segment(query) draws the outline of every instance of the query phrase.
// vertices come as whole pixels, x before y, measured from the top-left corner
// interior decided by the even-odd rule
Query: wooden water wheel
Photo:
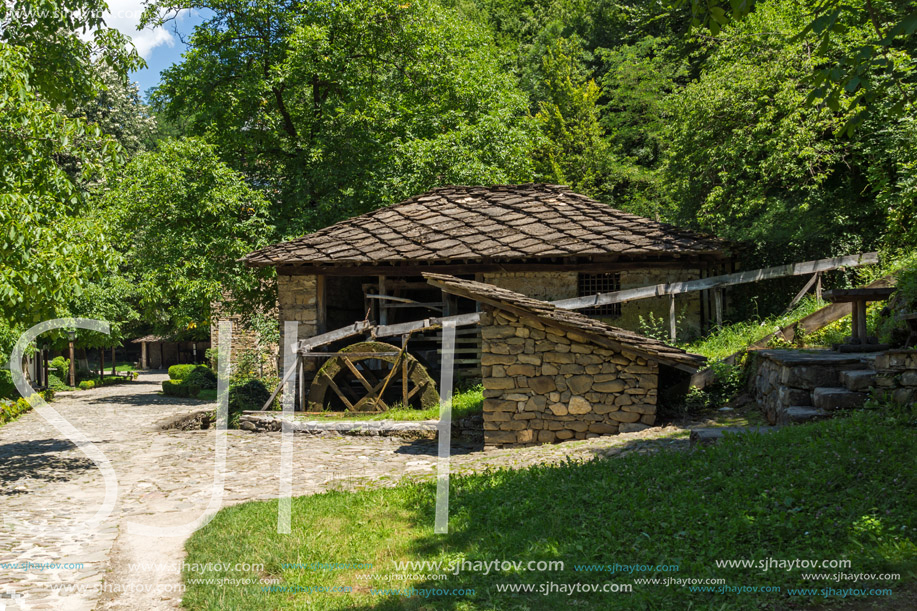
[[[396,405],[421,409],[426,409],[437,405],[440,399],[433,380],[422,365],[405,350],[390,344],[379,342],[361,342],[347,347],[339,351],[339,356],[330,357],[317,372],[309,390],[308,411],[384,412]]]

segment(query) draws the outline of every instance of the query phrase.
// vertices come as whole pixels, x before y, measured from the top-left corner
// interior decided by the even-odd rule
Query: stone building
[[[484,433],[486,446],[526,445],[553,442],[640,430],[655,423],[660,371],[667,367],[693,373],[705,360],[663,343],[517,293],[490,285],[442,275],[427,274],[426,279],[444,291],[482,304],[481,333],[483,339],[481,359],[484,390]]]
[[[732,260],[724,241],[616,210],[561,185],[528,184],[524,185],[442,187],[339,223],[297,239],[265,247],[244,257],[247,264],[254,267],[272,266],[277,269],[278,321],[298,321],[298,339],[303,339],[368,318],[380,325],[476,311],[475,301],[444,294],[423,280],[424,272],[446,273],[508,289],[540,300],[553,300],[603,293],[652,284],[696,279],[731,271]],[[582,314],[636,331],[641,315],[669,316],[669,299],[663,297],[582,310]],[[705,291],[678,296],[676,310],[685,317],[681,332],[699,331],[709,326],[713,310],[713,294]],[[464,329],[458,337],[458,375],[479,376],[482,341],[477,329]],[[436,373],[439,331],[412,336],[410,351]]]

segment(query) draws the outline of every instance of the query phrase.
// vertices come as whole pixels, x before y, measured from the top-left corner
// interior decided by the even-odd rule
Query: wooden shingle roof
[[[298,239],[265,247],[246,256],[243,261],[254,267],[290,265],[430,263],[448,261],[499,261],[541,258],[570,257],[697,255],[721,255],[726,247],[725,241],[620,211],[559,185],[529,184],[522,185],[442,187],[413,197],[403,202],[343,221]]]
[[[424,277],[431,284],[448,293],[463,297],[501,309],[522,317],[536,319],[544,325],[578,333],[600,345],[618,350],[625,349],[651,360],[692,372],[697,370],[705,361],[704,357],[692,354],[654,339],[593,319],[578,312],[559,308],[547,302],[531,298],[516,292],[492,285],[441,274],[425,273]]]

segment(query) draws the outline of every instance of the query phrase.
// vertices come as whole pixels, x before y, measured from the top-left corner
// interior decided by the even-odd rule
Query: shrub
[[[191,364],[182,364],[169,367],[168,372],[170,379],[179,381],[184,380],[193,372],[197,365]]]
[[[8,370],[0,370],[0,398],[7,398],[11,399],[16,396],[16,392],[17,392],[12,380],[12,373]]]
[[[70,390],[69,385],[62,379],[57,375],[49,372],[48,380],[48,384],[49,388],[55,391],[65,391]]]
[[[96,387],[96,383],[92,380],[86,380],[79,382],[78,387],[82,390],[87,390],[92,389]]]
[[[192,370],[190,374],[183,379],[184,383],[198,386],[202,389],[217,389],[217,376],[209,367],[202,365],[198,365]]]
[[[50,361],[50,367],[59,369],[62,373],[65,371],[69,371],[69,360],[62,356],[58,356]]]
[[[32,405],[30,401],[21,397],[14,401],[0,400],[0,425],[14,420],[24,413],[32,409]],[[39,396],[50,402],[54,395],[53,391],[44,391],[32,397]]]
[[[265,385],[261,380],[255,379],[251,379],[230,387],[228,404],[229,412],[229,424],[233,429],[238,426],[240,416],[242,411],[250,411],[259,410],[267,401],[270,397],[270,393]]]
[[[186,397],[188,396],[186,387],[183,386],[180,381],[176,382],[168,380],[162,382],[162,386],[163,394],[169,396],[182,397]]]

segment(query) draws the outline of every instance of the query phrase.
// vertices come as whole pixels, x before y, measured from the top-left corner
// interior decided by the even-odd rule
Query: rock
[[[612,419],[620,422],[631,423],[636,422],[640,420],[640,414],[635,412],[616,411],[608,413],[608,417]]]
[[[574,437],[574,433],[570,431],[566,430],[559,430],[554,434],[558,440],[565,440],[570,439]]]
[[[587,375],[580,375],[578,376],[574,376],[566,380],[567,387],[575,394],[582,395],[589,391],[593,384],[593,380],[591,376]]]
[[[621,423],[618,427],[618,431],[621,433],[625,433],[638,432],[652,427],[648,425],[637,422],[632,423]]]
[[[549,376],[537,376],[539,377],[534,377],[528,380],[528,386],[539,394],[544,394],[556,390],[556,385],[553,377]]]
[[[564,416],[568,414],[567,406],[562,403],[553,403],[547,407],[554,415],[559,416]]]
[[[606,423],[599,422],[589,425],[588,430],[593,433],[602,434],[615,434],[620,430],[618,426],[611,425]]]
[[[592,411],[592,407],[587,400],[579,396],[575,396],[570,399],[568,406],[568,410],[570,414],[579,415],[588,413]]]
[[[825,410],[846,409],[851,409],[860,407],[864,404],[867,397],[866,393],[855,392],[842,388],[837,388],[833,387],[829,388],[820,387],[814,389],[812,393],[812,403],[816,408]]]
[[[252,431],[258,430],[257,429],[256,425],[252,422],[248,421],[244,421],[240,423],[239,428],[243,430]]]
[[[594,384],[592,386],[594,391],[606,393],[616,393],[622,391],[626,386],[625,381],[618,379]]]

